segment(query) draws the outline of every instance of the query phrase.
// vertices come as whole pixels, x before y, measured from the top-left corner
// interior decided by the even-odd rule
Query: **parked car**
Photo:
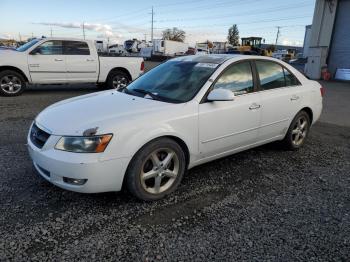
[[[27,83],[32,84],[48,84],[71,83],[95,83],[112,88],[122,88],[143,73],[143,59],[139,57],[117,57],[99,56],[93,41],[72,39],[54,38],[45,38],[41,39],[35,39],[20,47],[13,51],[0,50],[0,95],[13,96],[20,95],[24,90]]]
[[[170,60],[154,68],[133,82],[127,87],[120,91],[110,90],[73,98],[53,104],[38,115],[31,126],[28,136],[28,148],[35,167],[41,176],[53,184],[68,190],[87,193],[119,191],[124,184],[133,195],[144,200],[157,200],[174,191],[179,184],[187,169],[235,153],[267,143],[280,140],[287,149],[295,150],[304,145],[311,126],[317,121],[321,113],[323,89],[318,82],[309,80],[291,66],[276,59],[259,56],[229,55],[203,55],[182,57]]]

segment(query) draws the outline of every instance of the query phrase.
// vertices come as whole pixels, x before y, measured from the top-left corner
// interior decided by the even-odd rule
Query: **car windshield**
[[[192,99],[197,93],[213,73],[218,65],[214,63],[202,63],[191,61],[169,61],[158,66],[142,76],[130,84],[124,92],[135,94],[137,93],[144,97],[149,97],[167,102],[180,103],[186,102]]]
[[[33,40],[17,48],[16,51],[23,52],[27,50],[34,45],[40,41],[39,39],[33,39]]]

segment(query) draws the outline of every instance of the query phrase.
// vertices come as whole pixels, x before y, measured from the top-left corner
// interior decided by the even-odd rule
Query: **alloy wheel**
[[[8,94],[15,94],[19,92],[21,90],[22,86],[21,80],[17,77],[13,75],[7,75],[3,77],[2,77],[0,81],[0,87],[3,91],[4,92]]]
[[[301,145],[304,141],[306,137],[308,130],[308,122],[305,116],[300,116],[295,123],[295,124],[292,131],[292,141],[295,146],[297,146]]]
[[[112,79],[113,88],[117,89],[117,90],[125,88],[128,84],[129,82],[127,78],[123,76],[119,75],[115,75],[117,76],[114,76],[113,81]]]
[[[179,165],[180,167],[179,159],[175,151],[165,148],[154,151],[147,157],[142,166],[140,177],[142,186],[145,191],[152,194],[158,194],[162,193],[171,187],[175,181],[179,173]]]

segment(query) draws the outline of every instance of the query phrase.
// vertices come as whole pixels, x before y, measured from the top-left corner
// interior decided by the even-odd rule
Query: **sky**
[[[83,23],[85,30],[86,39],[108,39],[113,43],[122,43],[126,40],[136,38],[150,40],[151,36],[151,11],[153,5],[154,15],[154,39],[161,38],[162,31],[167,28],[178,27],[186,32],[186,42],[193,45],[197,42],[210,41],[226,41],[228,29],[232,24],[237,24],[241,37],[256,36],[264,37],[266,43],[275,43],[277,31],[277,26],[281,26],[278,44],[302,46],[305,30],[305,25],[311,24],[315,4],[315,0],[186,0],[134,0],[130,1],[94,0],[0,0],[0,38],[25,39],[29,37],[51,36],[58,37],[66,37],[83,38]]]

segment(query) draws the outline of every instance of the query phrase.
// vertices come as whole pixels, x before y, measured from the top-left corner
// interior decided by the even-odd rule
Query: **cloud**
[[[0,34],[0,39],[4,39],[9,40],[14,38],[13,35],[9,34]]]
[[[84,23],[84,27],[86,31],[87,30],[98,32],[101,33],[98,37],[104,38],[108,37],[113,38],[119,38],[123,37],[119,34],[115,33],[110,25],[104,24],[94,23],[96,24],[90,23]],[[83,23],[71,22],[64,23],[60,22],[40,22],[38,23],[34,23],[37,24],[49,26],[53,26],[65,28],[78,28],[82,29],[83,27]]]
[[[282,37],[282,38],[279,42],[279,44],[290,46],[302,46],[303,42],[302,44],[302,41],[289,39],[284,37]]]

